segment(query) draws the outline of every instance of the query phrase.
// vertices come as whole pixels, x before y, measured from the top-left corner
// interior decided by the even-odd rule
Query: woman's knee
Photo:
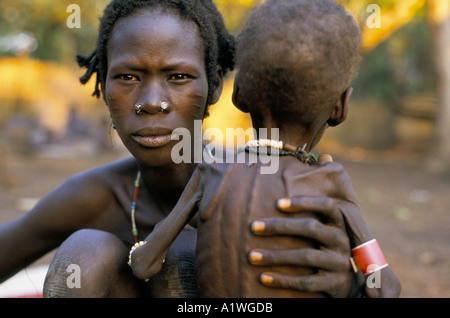
[[[86,229],[78,231],[71,235],[59,248],[49,268],[44,284],[44,297],[106,297],[114,293],[115,284],[124,276],[130,276],[131,274],[126,265],[126,259],[129,251],[119,238],[112,234],[102,231]]]

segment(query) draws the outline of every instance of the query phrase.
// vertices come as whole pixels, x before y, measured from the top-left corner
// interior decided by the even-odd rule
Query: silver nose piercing
[[[163,111],[167,110],[167,109],[169,106],[170,105],[166,102],[162,102],[160,106],[161,111]]]
[[[134,107],[136,114],[139,114],[142,110],[142,108],[141,110],[142,106],[141,104],[138,104],[134,105]]]
[[[162,102],[159,107],[159,110],[157,110],[163,112],[166,111],[169,107],[169,103],[167,102]],[[143,109],[142,110],[143,105],[141,104],[136,104],[135,106],[134,104],[134,109],[137,115],[141,113]],[[152,112],[150,113],[155,113],[153,112]]]

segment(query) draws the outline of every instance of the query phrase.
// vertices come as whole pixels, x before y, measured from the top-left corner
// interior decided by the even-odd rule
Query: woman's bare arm
[[[41,199],[31,211],[15,219],[0,225],[0,244],[2,248],[0,255],[0,282],[5,280],[43,255],[60,245],[70,234],[79,229],[89,227],[102,212],[102,206],[105,210],[105,202],[108,202],[108,192],[104,183],[95,170],[87,172],[75,175]]]

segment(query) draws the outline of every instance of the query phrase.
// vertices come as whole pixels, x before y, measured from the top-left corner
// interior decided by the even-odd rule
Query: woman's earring
[[[111,130],[112,127],[115,131],[116,129],[115,123],[114,125],[113,122],[111,122],[109,131],[109,135],[110,139],[111,147],[114,148],[114,142]]]

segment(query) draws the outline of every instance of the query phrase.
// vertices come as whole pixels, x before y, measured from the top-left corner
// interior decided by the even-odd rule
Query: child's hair
[[[96,85],[93,95],[99,97],[105,86],[107,69],[107,47],[115,24],[119,20],[130,15],[139,9],[153,7],[160,8],[164,10],[172,10],[176,12],[184,19],[193,21],[198,25],[200,36],[204,45],[206,71],[208,79],[209,89],[208,100],[207,105],[211,103],[212,94],[217,84],[216,78],[217,70],[217,66],[221,66],[223,73],[234,68],[235,38],[229,34],[224,24],[222,16],[211,0],[140,0],[136,1],[124,0],[112,0],[110,4],[105,8],[103,16],[100,20],[100,23],[96,48],[89,56],[85,56],[77,55],[77,61],[80,67],[86,67],[88,71],[79,79],[82,84],[87,83],[93,74],[97,73]]]
[[[303,123],[308,124],[321,109],[335,104],[344,91],[348,88],[357,71],[360,59],[360,28],[350,14],[341,6],[331,0],[270,0],[255,8],[251,13],[244,29],[237,39],[236,65],[239,70],[240,82],[240,92],[244,93],[243,98],[250,106],[264,99],[271,108],[272,116],[281,116],[285,119],[287,114],[299,114]]]

